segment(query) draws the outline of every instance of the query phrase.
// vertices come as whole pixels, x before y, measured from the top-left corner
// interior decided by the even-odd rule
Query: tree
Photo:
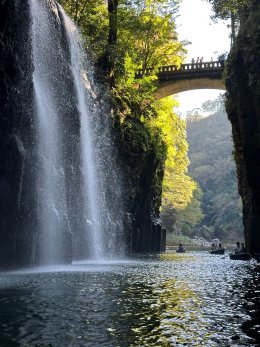
[[[100,68],[104,71],[105,76],[109,81],[111,87],[115,86],[115,66],[116,56],[115,58],[117,41],[118,31],[118,0],[107,0],[108,18],[109,25],[108,36],[107,45],[106,43],[104,54],[100,57],[99,62]]]
[[[193,196],[191,201],[184,210],[177,211],[176,218],[176,223],[179,227],[181,231],[184,235],[190,236],[194,234],[194,227],[203,219],[204,215],[202,211],[201,200],[202,202],[203,193],[201,189],[197,183],[197,187],[193,193]]]
[[[174,23],[173,16],[178,7],[178,1],[160,0],[152,1],[135,1],[135,6],[121,6],[119,13],[119,37],[121,49],[129,55],[136,67],[144,69],[148,67],[156,68],[160,65],[171,64],[175,64],[179,65],[182,61],[184,57],[185,51],[183,44],[178,41]]]
[[[186,122],[173,113],[173,108],[175,104],[174,100],[169,97],[161,100],[158,100],[155,106],[157,117],[149,120],[147,122],[152,132],[156,132],[160,131],[162,137],[166,145],[167,151],[167,156],[165,164],[165,169],[163,183],[162,206],[162,222],[169,226],[168,220],[173,225],[177,226],[178,214],[186,208],[191,203],[195,189],[198,188],[196,184],[188,174],[188,169],[189,161],[187,157],[188,146],[186,138]]]
[[[108,16],[107,5],[106,1],[102,0],[59,0],[60,3],[64,8],[66,12],[74,21],[77,26],[80,30],[85,42],[85,44],[89,54],[91,54],[94,61],[95,61],[104,53],[107,43],[108,32],[109,22]]]
[[[110,89],[114,108],[112,114],[123,138],[129,129],[135,127],[135,131],[131,132],[130,146],[136,143],[145,153],[152,149],[155,154],[160,173],[153,183],[155,190],[161,193],[163,184],[163,204],[168,206],[172,211],[183,209],[192,201],[193,192],[196,188],[196,184],[188,174],[188,166],[186,132],[185,122],[172,111],[176,103],[171,97],[156,101],[154,95],[157,80],[156,69],[163,64],[181,65],[186,51],[183,43],[178,41],[174,18],[178,9],[179,0],[76,0],[60,0],[68,12],[78,24],[85,39],[86,45],[94,50],[94,59],[102,68],[110,82]],[[152,68],[155,73],[145,76],[138,80],[135,79],[135,73],[138,68]],[[163,183],[162,185],[163,169],[164,173]]]
[[[230,124],[223,109],[223,102],[219,98],[215,102],[205,103],[203,107],[212,114],[208,117],[197,120],[189,119],[187,125],[187,136],[189,143],[189,158],[191,162],[189,169],[189,173],[195,181],[199,183],[203,193],[201,202],[202,212],[204,216],[203,220],[194,228],[194,232],[199,236],[206,236],[209,238],[217,237],[223,240],[235,240],[241,237],[243,233],[242,216],[242,205],[237,190],[236,173],[236,169],[234,161],[232,157],[232,144]]]
[[[249,4],[250,0],[207,0],[212,6],[212,8],[215,14],[216,18],[226,19],[229,18],[231,12],[235,14],[239,13],[240,10],[245,6]]]
[[[250,0],[205,0],[208,2],[212,5],[212,7],[214,14],[213,18],[225,20],[230,19],[231,21],[230,28],[231,26],[231,45],[233,44],[235,39],[236,35],[237,28],[239,24],[240,14],[241,9],[248,4],[249,4]]]

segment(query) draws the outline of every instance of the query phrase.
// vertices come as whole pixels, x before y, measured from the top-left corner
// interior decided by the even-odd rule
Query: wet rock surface
[[[1,249],[0,254],[0,268],[37,264],[39,260],[40,228],[39,211],[41,210],[37,190],[44,190],[39,183],[39,130],[35,113],[36,106],[33,84],[33,73],[35,69],[33,63],[32,17],[28,0],[5,1],[1,0],[0,5],[0,107],[1,111],[0,124],[0,238]],[[62,156],[66,158],[66,165],[62,168],[66,185],[70,187],[67,193],[68,220],[63,223],[63,233],[66,251],[64,262],[71,262],[72,253],[80,257],[89,246],[87,241],[82,242],[82,236],[85,232],[83,225],[82,198],[79,197],[82,185],[79,164],[80,159],[79,146],[80,123],[70,68],[70,54],[61,11],[53,0],[46,0],[49,10],[49,19],[52,34],[55,38],[53,46],[54,53],[50,53],[47,42],[52,39],[46,36],[46,42],[38,39],[45,48],[46,56],[43,61],[48,60],[51,68],[45,74],[51,81],[49,87],[56,102],[61,115],[60,119],[66,140],[62,149]],[[141,134],[141,144],[133,144],[136,138],[126,131],[127,138],[122,139],[122,168],[125,179],[126,202],[120,206],[121,199],[115,198],[111,205],[125,209],[124,228],[120,227],[118,244],[123,243],[126,233],[128,241],[127,252],[142,252],[159,251],[165,248],[165,232],[158,221],[161,195],[161,184],[163,172],[162,163],[145,134]],[[106,193],[108,204],[115,194],[112,187],[116,180],[107,161],[103,160],[100,170],[107,181],[111,184]],[[102,129],[102,120],[100,125],[96,125],[96,137],[105,144],[107,132]],[[143,132],[141,123],[135,127]],[[74,233],[74,241],[72,246],[72,233]],[[129,128],[136,129],[131,123]],[[106,158],[107,153],[100,153]],[[104,122],[104,129],[108,122]],[[112,222],[116,219],[111,217]],[[115,224],[115,229],[119,227]]]
[[[232,124],[232,129],[235,148],[235,157],[237,168],[239,190],[243,203],[243,221],[245,229],[246,244],[250,253],[258,255],[260,252],[260,180],[259,176],[260,170],[260,73],[260,28],[259,24],[260,18],[260,4],[258,0],[253,0],[250,6],[244,9],[241,19],[241,27],[236,41],[228,58],[226,79],[227,95],[227,101],[226,106],[229,118]]]
[[[29,162],[35,159],[34,146],[34,122],[32,118],[32,102],[33,98],[32,75],[33,70],[30,56],[27,52],[31,50],[30,37],[30,9],[27,1],[0,1],[0,107],[1,111],[0,122],[0,238],[0,244],[4,245],[0,253],[0,266],[28,263],[31,254],[25,244],[33,244],[33,220],[27,217],[33,214],[35,203],[33,194],[35,173]],[[23,190],[25,185],[29,187],[28,191]]]
[[[160,222],[160,211],[164,166],[164,162],[166,154],[165,148],[161,144],[161,153],[158,154],[158,149],[155,148],[147,131],[141,121],[133,117],[129,117],[121,129],[122,137],[119,146],[123,169],[125,193],[126,209],[129,214],[129,223],[126,227],[126,233],[128,236],[128,247],[129,251],[134,253],[147,252],[159,252],[165,250],[165,242],[166,232]]]

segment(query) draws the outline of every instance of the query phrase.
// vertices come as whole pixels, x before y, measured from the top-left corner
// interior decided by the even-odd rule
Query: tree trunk
[[[231,47],[233,46],[235,39],[235,15],[233,11],[231,11]]]
[[[115,77],[114,73],[115,61],[114,57],[115,55],[115,48],[117,41],[117,18],[118,0],[107,0],[108,2],[108,12],[109,26],[108,41],[107,46],[103,55],[99,60],[99,65],[104,73],[106,78],[109,82],[110,87],[113,87],[115,83]]]
[[[118,0],[108,0],[108,8],[109,26],[109,32],[108,43],[111,45],[116,44],[117,40],[117,14],[118,4]]]

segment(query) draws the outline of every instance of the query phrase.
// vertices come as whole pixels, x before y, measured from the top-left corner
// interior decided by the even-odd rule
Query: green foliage
[[[171,208],[171,206],[163,205],[162,210],[161,216],[163,223],[169,232],[171,232],[175,235],[185,235],[192,236],[194,227],[202,220],[204,216],[202,212],[201,205],[202,196],[203,194],[200,188],[197,183],[197,188],[193,191],[193,195],[191,200],[185,208],[181,209]]]
[[[203,194],[201,189],[198,185],[195,191],[194,190],[193,196],[190,203],[187,206],[187,207],[177,213],[176,218],[176,223],[177,227],[181,230],[183,234],[187,235],[191,235],[193,232],[193,228],[202,220],[204,216],[202,212],[201,206],[201,202]]]
[[[74,21],[77,26],[80,30],[85,41],[86,47],[88,48],[88,52],[92,55],[93,59],[97,60],[104,52],[107,43],[108,29],[108,21],[107,4],[102,0],[58,0],[59,2],[64,8],[67,13]]]
[[[204,118],[195,112],[195,114],[191,113],[187,118],[187,134],[189,145],[189,160],[190,158],[189,174],[197,183],[197,188],[193,193],[192,201],[184,208],[179,210],[170,206],[164,205],[162,211],[162,219],[168,231],[171,231],[175,235],[186,235],[190,237],[199,236],[207,239],[218,238],[224,240],[235,240],[241,238],[243,233],[241,200],[237,192],[236,171],[234,162],[232,156],[232,148],[231,131],[230,126],[223,108],[223,100],[220,98],[213,102],[207,102],[201,107],[205,111],[213,113],[210,117]]]
[[[200,191],[193,179],[187,174],[189,162],[187,156],[188,146],[186,138],[186,122],[173,113],[173,107],[176,103],[169,97],[157,102],[157,110],[158,118],[154,119],[150,121],[150,126],[160,129],[167,147],[167,158],[165,164],[165,170],[163,184],[162,209],[161,214],[162,221],[168,231],[174,231],[178,234],[182,228],[187,225],[195,225],[202,217],[199,200],[196,198]]]
[[[231,21],[230,25],[231,31],[230,35],[231,39],[231,45],[233,44],[237,34],[240,23],[240,14],[244,6],[245,6],[250,3],[250,0],[205,0],[208,2],[212,5],[212,7],[214,14],[213,19],[218,19],[225,20],[230,19]]]
[[[205,112],[211,113],[212,114],[220,110],[224,112],[224,95],[220,94],[217,99],[213,100],[209,100],[203,103],[202,106],[202,110]],[[187,120],[189,120],[188,118]]]
[[[187,174],[188,161],[187,156],[187,147],[185,123],[178,116],[173,113],[173,108],[176,104],[172,98],[167,98],[155,102],[154,95],[156,75],[144,76],[141,80],[135,81],[135,72],[137,68],[153,67],[155,73],[158,66],[166,64],[173,64],[178,65],[182,62],[185,51],[182,44],[178,42],[173,19],[173,13],[177,7],[177,1],[171,1],[157,0],[155,1],[135,1],[135,6],[127,6],[122,4],[118,13],[118,53],[125,65],[118,64],[118,68],[116,92],[118,97],[128,99],[127,103],[130,107],[129,112],[142,120],[149,131],[155,149],[158,153],[158,158],[165,158],[165,153],[160,149],[162,141],[166,148],[166,158],[163,185],[163,203],[173,207],[182,208],[190,202],[196,185]],[[166,9],[170,2],[172,6]],[[123,121],[125,114],[121,119]]]
[[[215,14],[216,18],[227,19],[230,17],[230,12],[237,13],[246,5],[249,4],[250,0],[207,0],[212,6],[212,8]]]
[[[116,75],[119,80],[123,78],[128,79],[128,75],[134,73],[137,68],[153,67],[154,68],[164,64],[180,64],[184,57],[185,51],[183,44],[178,41],[175,29],[174,15],[178,8],[179,0],[159,0],[149,1],[135,0],[131,1],[127,0],[118,0],[117,19],[117,43],[111,47],[111,50],[116,68]],[[109,51],[107,44],[109,29],[109,21],[107,9],[107,2],[102,0],[58,0],[66,11],[74,20],[80,29],[83,36],[96,61],[104,54],[106,50]]]
[[[193,240],[187,236],[183,235],[177,235],[168,232],[166,236],[167,241],[167,245],[170,246],[175,246],[180,244],[187,245],[191,245],[193,244]]]
[[[107,2],[100,0],[60,0],[60,2],[79,27],[89,49],[93,52],[93,56],[96,62],[100,62],[106,53],[113,62],[113,81],[111,85],[111,95],[114,106],[113,111],[114,123],[117,127],[121,137],[121,153],[127,158],[128,164],[132,168],[133,180],[142,176],[143,167],[149,158],[155,158],[154,162],[152,196],[154,209],[159,211],[162,193],[163,206],[168,208],[174,215],[191,204],[194,210],[199,210],[199,203],[193,199],[193,191],[198,187],[187,173],[189,162],[187,156],[188,147],[186,137],[186,124],[172,111],[176,103],[171,97],[156,101],[154,95],[157,80],[156,70],[159,66],[168,64],[175,65],[181,65],[186,51],[182,42],[178,42],[174,18],[178,8],[179,0],[119,0],[113,23],[113,31],[117,39],[109,47],[109,16],[107,10]],[[134,78],[137,68],[152,68],[154,73],[137,80]],[[194,224],[200,217],[194,211],[193,215],[187,216],[186,224]]]
[[[195,189],[196,185],[192,179],[187,174],[188,166],[189,162],[187,156],[188,145],[186,139],[186,126],[185,121],[181,120],[173,111],[173,108],[176,103],[170,96],[156,102],[155,109],[157,117],[148,119],[146,122],[151,132],[154,136],[160,134],[160,136],[163,140],[167,149],[167,158],[165,164],[165,170],[163,184],[163,206],[167,206],[178,210],[184,208],[191,201],[193,190]]]
[[[151,67],[156,68],[161,65],[170,64],[175,64],[179,65],[183,59],[185,51],[182,44],[177,40],[177,35],[175,31],[175,24],[171,12],[177,9],[177,1],[171,1],[171,7],[169,7],[169,1],[161,0],[155,0],[153,1],[136,1],[134,6],[121,6],[118,15],[119,20],[118,29],[119,46],[121,51],[121,55],[128,54],[136,68],[144,68]],[[165,9],[168,5],[168,11]],[[127,74],[130,71],[126,69]]]
[[[222,107],[218,100],[215,105],[210,106],[213,110],[218,109],[214,114],[209,117],[195,121],[189,118],[187,125],[187,133],[190,146],[189,153],[190,163],[189,172],[194,179],[198,182],[203,192],[202,205],[202,211],[205,216],[201,223],[196,226],[194,232],[209,239],[215,237],[224,240],[230,239],[234,241],[242,236],[243,231],[242,220],[242,210],[241,201],[237,191],[236,169],[232,156],[233,145],[232,142],[230,125]]]

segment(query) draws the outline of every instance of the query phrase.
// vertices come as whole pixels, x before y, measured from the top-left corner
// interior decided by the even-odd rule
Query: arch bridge
[[[158,99],[185,91],[200,89],[219,89],[226,90],[222,77],[224,69],[224,61],[212,61],[210,62],[183,64],[179,67],[173,65],[160,67],[156,72],[158,79],[158,87],[155,93],[156,98]],[[154,71],[151,67],[146,69],[141,69],[137,70],[135,77],[140,78],[151,75]]]

